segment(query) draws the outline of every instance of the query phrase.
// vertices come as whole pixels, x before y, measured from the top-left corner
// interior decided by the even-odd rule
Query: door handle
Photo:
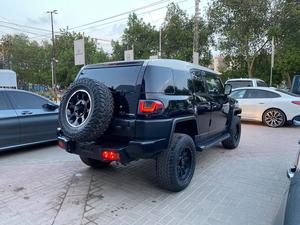
[[[258,103],[261,104],[265,104],[263,103]]]
[[[22,111],[21,114],[24,115],[29,115],[33,114],[33,112],[29,111]]]

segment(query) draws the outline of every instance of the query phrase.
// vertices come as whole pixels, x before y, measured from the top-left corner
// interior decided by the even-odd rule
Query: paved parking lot
[[[48,225],[53,224],[67,225],[86,224],[90,225],[101,224],[109,225],[120,224],[128,225],[135,224],[163,225],[167,224],[232,225],[251,225],[255,224],[264,225],[271,224],[279,207],[284,193],[289,185],[286,176],[286,169],[294,162],[298,148],[297,143],[300,138],[300,128],[290,127],[274,129],[255,124],[243,124],[242,137],[240,147],[232,151],[224,150],[220,145],[211,149],[197,154],[197,165],[194,177],[190,186],[181,193],[170,193],[155,187],[155,165],[153,160],[143,160],[132,163],[126,167],[114,164],[111,168],[104,170],[94,170],[87,167],[79,161],[77,156],[68,154],[54,146],[41,146],[0,154],[0,225],[38,224]]]

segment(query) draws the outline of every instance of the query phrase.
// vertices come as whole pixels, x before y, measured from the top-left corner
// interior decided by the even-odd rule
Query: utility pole
[[[198,44],[199,38],[199,25],[200,15],[199,8],[200,0],[195,0],[195,10],[194,25],[194,29],[193,46],[193,63],[198,64],[199,64],[199,42]]]
[[[269,85],[270,87],[272,86],[273,72],[274,62],[275,48],[274,39],[274,35],[272,38],[272,47],[271,60],[271,64],[270,77],[270,81]]]
[[[50,13],[51,20],[52,36],[52,52],[51,65],[52,81],[52,88],[55,89],[56,84],[55,67],[56,63],[55,54],[55,39],[54,35],[53,20],[53,14],[57,14],[57,10],[53,10],[51,11],[47,11],[47,13]]]
[[[162,52],[162,28],[160,28],[159,35],[159,47],[158,58],[161,58]]]

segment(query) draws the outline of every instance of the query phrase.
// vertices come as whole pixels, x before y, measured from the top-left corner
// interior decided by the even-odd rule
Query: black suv
[[[84,66],[79,73],[64,95],[61,103],[59,116],[60,126],[58,133],[59,145],[71,153],[78,154],[83,162],[92,167],[100,168],[107,167],[113,160],[125,164],[131,161],[141,159],[156,159],[156,167],[158,182],[161,187],[173,191],[179,191],[187,187],[191,180],[194,172],[196,159],[195,153],[221,141],[226,149],[235,149],[239,145],[241,130],[240,117],[241,109],[237,107],[235,100],[228,97],[231,91],[231,85],[223,86],[221,80],[215,72],[209,69],[178,60],[159,59],[157,60],[150,60],[108,63]]]

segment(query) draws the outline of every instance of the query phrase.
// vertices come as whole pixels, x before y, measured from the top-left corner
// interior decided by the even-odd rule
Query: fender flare
[[[170,145],[173,137],[173,135],[175,132],[176,125],[181,122],[190,121],[194,121],[196,125],[196,127],[198,132],[198,126],[197,119],[195,115],[193,115],[189,116],[180,117],[173,119],[173,121],[172,126],[169,138],[168,149]]]

